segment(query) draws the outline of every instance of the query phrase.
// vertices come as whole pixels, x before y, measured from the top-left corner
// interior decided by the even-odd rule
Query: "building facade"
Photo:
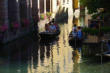
[[[59,7],[62,3],[62,1],[65,2],[62,0],[0,0],[0,41],[4,42],[5,44],[8,41],[10,41],[14,39],[18,38],[26,34],[31,32],[36,29],[38,29],[38,25],[42,25],[41,24],[44,26],[47,21],[49,18],[53,18]],[[44,22],[45,20],[45,23],[41,23],[43,22],[42,21]],[[43,20],[41,19],[43,17]],[[43,13],[43,16],[42,15]]]
[[[60,2],[63,0],[38,0],[38,4],[39,14],[38,12],[40,20],[38,26],[39,24],[39,29],[40,33],[42,31],[44,31],[45,23],[48,23],[51,19],[55,17],[56,12],[57,12],[60,5]]]
[[[37,25],[38,21],[38,1],[36,0],[0,0],[0,41],[6,43],[4,42],[10,41],[26,34],[34,30],[34,25]]]
[[[42,13],[47,14],[45,13],[50,12],[55,13],[57,10],[60,4],[61,0],[38,0],[39,3],[38,4],[39,11],[42,15]]]

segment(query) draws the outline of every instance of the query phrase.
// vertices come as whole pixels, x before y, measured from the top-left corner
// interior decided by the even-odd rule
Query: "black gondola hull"
[[[77,47],[83,46],[82,45],[82,39],[75,38],[71,38],[70,40],[69,38],[69,42],[70,46],[78,48]]]
[[[82,43],[83,39],[78,39],[77,37],[73,37],[72,32],[70,32],[69,37],[69,45],[73,47],[73,48],[77,48],[82,46]]]
[[[39,33],[40,37],[42,40],[47,40],[45,39],[50,40],[54,38],[58,37],[58,36],[60,33],[59,29],[58,31],[54,32],[43,32]]]

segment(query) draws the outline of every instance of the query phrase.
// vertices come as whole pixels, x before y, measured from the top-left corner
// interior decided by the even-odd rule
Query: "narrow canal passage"
[[[97,58],[88,54],[88,52],[95,52],[92,50],[90,50],[91,48],[90,46],[83,46],[79,48],[76,49],[76,50],[70,46],[68,42],[68,39],[69,31],[70,33],[72,26],[70,21],[68,24],[60,24],[61,33],[60,34],[58,39],[53,42],[44,44],[40,44],[40,41],[38,40],[33,39],[33,37],[31,36],[26,37],[22,39],[14,41],[14,42],[4,46],[4,47],[1,48],[0,55],[0,73],[110,73],[109,66],[110,66],[110,62],[102,62],[102,59],[101,58]],[[93,50],[94,48],[94,47],[92,47]]]

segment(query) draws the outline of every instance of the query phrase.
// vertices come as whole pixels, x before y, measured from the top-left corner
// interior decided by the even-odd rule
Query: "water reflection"
[[[76,47],[70,45],[68,41],[68,36],[71,30],[71,24],[63,24],[65,25],[60,25],[61,29],[61,33],[57,39],[50,41],[41,41],[33,39],[32,38],[34,37],[27,37],[24,39],[18,40],[14,42],[3,47],[0,52],[0,73],[102,73],[104,72],[109,73],[109,70],[110,62],[102,62],[100,58],[95,57],[94,54],[100,52],[100,45],[84,45]]]

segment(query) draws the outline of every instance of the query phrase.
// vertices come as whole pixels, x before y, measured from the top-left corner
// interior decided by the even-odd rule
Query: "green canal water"
[[[3,47],[0,48],[1,49],[0,54],[0,73],[110,73],[110,62],[109,58],[106,59],[100,56],[99,57],[95,56],[94,55],[99,52],[96,50],[100,50],[100,49],[97,45],[95,46],[84,45],[80,47],[76,48],[76,49],[69,45],[68,40],[68,36],[72,26],[71,23],[67,23],[69,24],[64,24],[60,25],[61,32],[58,39],[50,43],[46,42],[46,44],[40,44],[40,41],[35,39],[37,37],[27,37],[20,40],[17,40],[12,43],[8,44]]]

